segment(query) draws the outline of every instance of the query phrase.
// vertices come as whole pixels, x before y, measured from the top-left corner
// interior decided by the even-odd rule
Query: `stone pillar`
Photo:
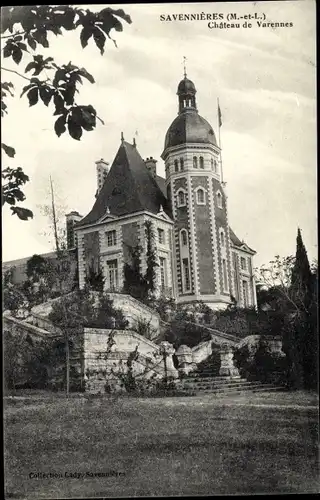
[[[234,366],[234,361],[233,359],[234,351],[232,347],[228,345],[224,345],[220,347],[220,351],[221,363],[219,374],[221,376],[238,377],[239,373],[238,369]]]
[[[196,368],[196,364],[193,362],[193,358],[192,349],[189,347],[185,345],[181,345],[177,350],[175,354],[176,354],[178,361],[178,369],[179,373],[186,374],[186,375]]]
[[[172,357],[175,351],[173,345],[166,341],[162,341],[160,345],[160,354],[164,356],[166,364],[167,376],[168,377],[178,378],[178,372],[174,366]]]

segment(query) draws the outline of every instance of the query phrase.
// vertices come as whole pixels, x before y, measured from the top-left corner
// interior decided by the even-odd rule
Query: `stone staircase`
[[[177,383],[176,387],[180,392],[190,396],[195,396],[203,394],[207,394],[224,395],[228,394],[233,395],[245,392],[262,392],[279,391],[284,390],[282,386],[273,384],[260,382],[261,381],[249,381],[239,375],[237,376],[219,376],[219,368],[218,364],[214,362],[214,357],[210,357],[199,365],[197,369],[180,379]]]

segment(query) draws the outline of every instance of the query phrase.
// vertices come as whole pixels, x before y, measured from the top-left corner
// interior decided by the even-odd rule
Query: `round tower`
[[[213,128],[198,112],[196,100],[196,86],[185,76],[178,86],[178,116],[174,119],[167,132],[162,157],[165,163],[167,196],[171,203],[174,221],[175,251],[174,263],[178,297],[178,303],[189,303],[201,300],[214,309],[226,307],[231,301],[230,245],[227,212],[227,198],[221,181],[219,163],[220,151]]]

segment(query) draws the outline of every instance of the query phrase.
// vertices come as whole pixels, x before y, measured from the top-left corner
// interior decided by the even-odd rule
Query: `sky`
[[[224,178],[227,184],[229,222],[235,233],[257,252],[254,261],[255,266],[266,264],[276,255],[287,256],[295,253],[297,226],[301,228],[310,261],[317,257],[316,95],[316,14],[314,0],[299,1],[147,4],[128,4],[112,8],[122,8],[132,17],[132,24],[123,23],[124,32],[111,33],[117,42],[117,48],[109,40],[102,56],[92,40],[84,50],[80,45],[79,32],[68,32],[63,36],[49,36],[50,49],[40,48],[39,54],[53,57],[57,63],[71,63],[85,68],[94,76],[96,84],[84,83],[77,98],[78,104],[92,104],[104,122],[92,132],[85,132],[80,142],[65,134],[59,138],[54,135],[52,109],[41,104],[30,108],[26,97],[20,98],[21,89],[27,82],[17,75],[3,71],[2,80],[14,82],[17,96],[8,100],[9,113],[2,121],[2,141],[16,148],[15,159],[2,158],[4,166],[21,166],[31,179],[25,188],[26,200],[23,205],[34,211],[34,219],[25,222],[12,215],[8,207],[3,207],[3,262],[53,250],[48,231],[48,222],[41,207],[48,203],[49,176],[52,175],[57,201],[61,211],[77,210],[84,216],[89,212],[95,200],[96,182],[95,161],[103,158],[111,164],[120,145],[121,131],[129,143],[136,137],[138,150],[143,158],[152,156],[158,160],[158,174],[164,176],[164,164],[160,157],[163,150],[165,134],[178,112],[177,87],[183,76],[183,56],[187,58],[187,75],[196,84],[198,113],[210,122],[217,136],[217,98],[222,112],[221,142]],[[223,13],[225,22],[228,13],[265,15],[266,22],[293,23],[292,27],[258,27],[254,20],[252,28],[209,29],[207,20],[179,21],[161,21],[160,15],[187,14],[194,13]],[[27,59],[18,66],[3,58],[2,66],[23,72]],[[102,10],[103,5],[90,6],[91,11]]]

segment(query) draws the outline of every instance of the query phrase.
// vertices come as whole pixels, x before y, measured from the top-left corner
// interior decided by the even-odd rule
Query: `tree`
[[[300,229],[298,229],[296,245],[296,255],[283,258],[276,256],[274,260],[270,262],[268,267],[264,266],[259,270],[258,281],[264,284],[273,298],[271,302],[272,311],[278,317],[278,327],[283,339],[283,351],[287,354],[288,366],[287,380],[291,388],[316,388],[318,376],[318,360],[319,342],[317,324],[317,267],[313,265],[313,273],[311,271],[305,247],[303,243]]]
[[[146,261],[147,267],[145,275],[141,273],[140,269],[142,254],[142,250],[141,246],[129,247],[131,262],[124,265],[124,291],[125,291],[134,297],[146,303],[149,303],[156,288],[156,268],[158,265],[157,260],[156,249],[154,241],[155,237],[153,227],[151,221],[146,221],[145,224],[146,250]]]
[[[102,292],[104,288],[105,279],[103,275],[103,273],[101,269],[100,270],[96,272],[93,267],[94,266],[90,266],[88,271],[88,275],[87,275],[85,280],[86,284],[89,288],[93,290]]]
[[[97,119],[103,122],[91,104],[80,104],[76,102],[75,96],[78,91],[79,84],[83,84],[83,79],[91,83],[95,83],[94,77],[84,68],[80,68],[72,63],[57,65],[52,57],[45,57],[38,52],[39,47],[49,48],[52,35],[61,36],[67,31],[78,31],[81,45],[84,49],[88,43],[92,38],[102,56],[107,38],[116,43],[109,34],[114,30],[120,32],[123,28],[121,20],[131,24],[131,18],[121,9],[104,8],[98,12],[93,12],[88,9],[70,6],[37,5],[31,6],[3,7],[1,14],[1,38],[3,59],[11,60],[18,66],[23,62],[28,62],[23,72],[1,66],[1,71],[13,73],[28,82],[22,89],[20,97],[27,96],[30,107],[42,102],[47,107],[51,106],[55,120],[53,128],[58,137],[67,132],[74,140],[80,140],[84,131],[92,131],[96,128]],[[27,220],[34,216],[30,210],[15,204],[26,199],[21,187],[30,180],[20,166],[16,168],[8,167],[3,170],[2,205],[9,205],[12,212],[22,220]],[[11,81],[2,81],[1,86],[1,117],[8,113],[7,99],[14,96],[14,87]],[[16,152],[14,147],[2,143],[1,148],[12,159]],[[32,77],[25,76],[32,71]]]

